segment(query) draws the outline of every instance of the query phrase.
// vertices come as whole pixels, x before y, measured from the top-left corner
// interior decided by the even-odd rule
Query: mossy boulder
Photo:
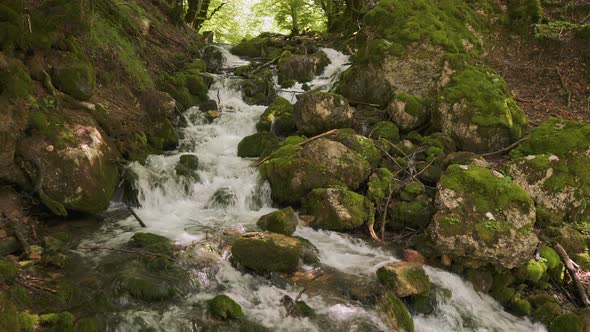
[[[39,322],[41,326],[46,328],[50,331],[54,331],[75,332],[75,323],[76,317],[70,313],[66,311],[61,313],[53,313],[45,314],[40,316]]]
[[[392,122],[396,124],[401,131],[408,132],[415,130],[423,126],[429,118],[429,110],[426,101],[422,98],[418,96],[414,96],[407,93],[401,93],[396,95],[388,105],[386,111]]]
[[[200,105],[203,102],[209,100],[207,95],[210,85],[208,82],[208,76],[201,72],[205,70],[205,68],[199,64],[191,63],[185,68],[176,72],[170,73],[164,73],[159,77],[158,84],[159,89],[171,95],[177,103],[179,109],[182,111],[192,107]]]
[[[540,255],[541,257],[544,261],[547,267],[547,269],[551,270],[557,268],[559,265],[561,261],[560,257],[554,249],[548,246],[543,246],[540,250]]]
[[[513,160],[509,166],[510,174],[519,185],[529,192],[537,204],[546,214],[546,220],[542,220],[542,226],[559,225],[563,222],[576,223],[590,220],[590,171],[587,166],[590,162],[590,124],[580,122],[551,119],[539,126],[533,129],[530,134],[530,138],[513,151],[511,155]]]
[[[0,259],[0,280],[4,282],[10,282],[14,280],[18,275],[18,264],[12,261],[11,261]]]
[[[39,192],[41,200],[55,215],[67,215],[68,210],[86,213],[98,213],[107,209],[119,181],[118,168],[114,149],[109,144],[95,123],[88,115],[78,114],[74,118],[65,117],[61,119],[56,117],[47,122],[43,119],[38,123],[34,124],[35,130],[34,135],[22,140],[18,148],[19,154],[27,161],[25,165],[28,173],[35,177],[40,177],[43,192]]]
[[[26,98],[32,93],[32,80],[27,69],[22,62],[14,58],[9,57],[0,52],[0,96],[10,99]]]
[[[580,316],[572,312],[567,311],[561,314],[555,318],[549,326],[548,331],[551,332],[581,332],[585,331],[584,321]]]
[[[301,133],[312,136],[317,135],[332,129],[343,128],[348,128],[352,126],[353,112],[345,98],[336,94],[321,92],[314,92],[301,95],[295,105],[293,111],[293,115],[296,126]]]
[[[113,285],[115,294],[119,296],[128,296],[136,300],[148,302],[157,302],[169,300],[173,298],[178,294],[176,289],[171,283],[173,279],[160,278],[159,276],[149,272],[142,268],[135,265],[124,267],[124,269],[114,278]]]
[[[202,51],[201,58],[205,63],[207,72],[214,73],[218,74],[222,72],[224,63],[226,60],[225,56],[219,48],[211,45],[206,47]]]
[[[534,24],[540,23],[543,17],[543,11],[540,0],[510,0],[508,3],[508,18],[509,28],[516,32],[525,34],[532,30]]]
[[[244,316],[241,306],[228,296],[226,295],[217,295],[212,299],[208,301],[209,309],[214,316],[223,320],[232,319],[238,319]]]
[[[382,157],[382,152],[372,140],[362,135],[357,134],[355,130],[348,128],[343,129],[337,129],[333,134],[326,136],[329,139],[341,143],[351,150],[362,156],[367,162],[373,166],[376,166],[380,161]]]
[[[407,228],[414,229],[421,229],[428,226],[434,213],[433,208],[432,199],[425,195],[420,195],[417,199],[409,201],[397,200],[390,205],[389,212],[391,219],[391,227],[395,230],[401,231]]]
[[[436,213],[429,227],[429,232],[439,251],[461,262],[465,265],[475,267],[490,264],[496,267],[512,268],[523,265],[534,253],[538,240],[533,230],[536,215],[533,201],[525,191],[507,177],[495,171],[474,165],[450,165],[440,180],[435,204]]]
[[[534,284],[539,282],[547,270],[548,268],[544,261],[540,260],[539,261],[532,259],[528,261],[528,263],[521,267],[519,273],[521,277],[525,280]]]
[[[382,267],[377,270],[377,276],[380,282],[386,287],[394,292],[396,296],[404,298],[410,296],[414,296],[427,293],[431,290],[431,283],[421,264],[404,262],[397,262],[395,263],[390,263]]]
[[[552,325],[551,324],[563,311],[561,307],[558,303],[551,302],[547,302],[537,307],[533,312],[532,317],[537,320],[548,326]]]
[[[346,147],[344,144],[324,138],[320,138],[304,144],[297,143],[286,144],[270,155],[267,161],[263,163],[260,169],[262,175],[270,182],[273,200],[283,204],[297,204],[308,193],[314,189],[332,186],[344,186],[355,191],[370,175],[370,164],[359,154]]]
[[[260,117],[259,121],[256,126],[256,127],[259,132],[266,131],[271,131],[273,124],[279,118],[287,115],[292,114],[293,106],[288,100],[284,98],[279,96],[273,102],[264,112]]]
[[[303,208],[310,214],[314,216],[314,220],[311,224],[312,227],[326,230],[341,231],[352,230],[374,223],[374,205],[369,199],[361,195],[346,189],[336,188],[330,188],[326,189],[314,189],[303,199]]]
[[[241,140],[238,146],[238,156],[244,158],[255,158],[268,155],[279,146],[279,138],[273,134],[268,132],[261,132],[247,136]]]
[[[131,248],[140,249],[153,253],[159,254],[167,256],[172,256],[175,250],[174,242],[166,237],[152,233],[138,232],[133,235],[129,241],[128,244]]]
[[[295,231],[298,224],[298,219],[292,207],[287,207],[287,208],[277,211],[271,213],[263,216],[257,221],[257,226],[263,230],[286,235],[288,236],[292,235]]]
[[[280,234],[272,233],[266,233],[252,232],[243,234],[239,239],[235,241],[232,247],[232,256],[241,266],[259,273],[278,272],[285,272],[290,273],[298,270],[302,253],[302,245],[300,240]]]
[[[271,105],[277,96],[276,90],[273,83],[273,72],[267,69],[259,72],[252,78],[246,79],[242,81],[241,85],[243,98],[248,105]]]
[[[386,203],[387,199],[396,191],[397,186],[395,178],[393,174],[386,168],[379,168],[369,177],[368,186],[366,197],[370,199],[376,206],[381,206]]]
[[[377,310],[382,320],[388,328],[394,331],[399,331],[414,332],[414,321],[406,306],[396,295],[389,291],[387,291],[379,298],[377,305]]]
[[[560,227],[550,227],[544,229],[544,234],[555,241],[556,243],[560,243],[566,251],[571,257],[575,257],[579,254],[584,252],[587,247],[586,240],[588,238],[583,235],[572,225],[565,225]]]
[[[517,293],[512,299],[509,306],[512,312],[519,316],[530,316],[531,314],[531,305],[529,301],[522,297],[520,293]]]
[[[331,62],[323,50],[314,54],[306,55],[293,54],[287,50],[282,55],[278,62],[278,76],[279,84],[283,85],[287,82],[292,81],[303,83],[312,81],[316,76],[322,73],[324,69]]]
[[[368,137],[376,140],[383,139],[393,143],[397,143],[400,138],[399,130],[397,126],[393,123],[389,121],[380,121],[372,126],[372,128],[370,129]]]
[[[63,92],[79,100],[87,100],[91,98],[94,93],[96,86],[96,73],[93,65],[86,56],[79,54],[69,53],[63,57],[63,58],[58,65],[55,66],[52,72],[53,81],[56,87]]]
[[[468,66],[453,75],[449,85],[439,95],[438,104],[433,115],[434,126],[454,139],[458,147],[462,150],[479,153],[499,150],[513,143],[522,137],[527,126],[527,116],[512,98],[503,79],[494,71],[477,67]]]

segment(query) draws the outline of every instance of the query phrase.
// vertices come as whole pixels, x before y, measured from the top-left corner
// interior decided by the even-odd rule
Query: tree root
[[[576,289],[579,300],[582,302],[583,307],[590,307],[590,302],[587,295],[584,287],[577,275],[574,267],[571,260],[568,255],[564,248],[558,243],[553,246],[560,257],[568,272],[568,274],[572,280]]]

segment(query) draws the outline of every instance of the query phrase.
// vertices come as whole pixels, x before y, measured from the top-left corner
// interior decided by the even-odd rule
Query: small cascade
[[[144,166],[136,163],[129,167],[138,175],[137,185],[141,207],[137,210],[148,226],[147,231],[161,234],[176,240],[181,245],[204,239],[208,234],[202,229],[253,229],[259,217],[272,211],[269,186],[261,180],[253,161],[237,157],[237,146],[242,138],[255,132],[255,124],[266,107],[248,105],[243,100],[238,78],[231,75],[233,69],[249,63],[229,53],[225,47],[219,47],[225,58],[226,74],[214,75],[215,81],[209,93],[211,99],[219,101],[220,117],[210,122],[198,108],[191,108],[184,114],[187,126],[181,129],[180,150],[166,154],[150,156]],[[337,295],[327,288],[313,294],[302,293],[301,299],[317,311],[314,318],[286,317],[286,310],[279,302],[286,295],[296,299],[302,288],[288,285],[279,287],[267,279],[237,271],[227,260],[227,256],[210,254],[215,257],[216,267],[206,271],[194,271],[195,279],[200,285],[200,289],[180,302],[170,303],[163,308],[124,309],[110,329],[114,331],[137,331],[146,326],[163,331],[191,331],[190,314],[194,303],[202,303],[220,293],[227,294],[241,305],[247,318],[276,331],[386,331],[387,329],[373,308]],[[448,290],[452,295],[438,298],[438,305],[432,315],[414,317],[417,331],[545,331],[544,327],[508,314],[489,296],[476,292],[471,285],[455,275],[438,269],[426,267],[427,273],[436,287]],[[308,239],[319,249],[321,265],[360,281],[374,277],[374,273],[381,265],[398,260],[392,253],[347,235],[299,226],[295,235]],[[105,244],[116,246],[126,242],[134,232],[142,231],[131,217],[116,223],[106,225],[92,237],[85,240],[83,244]],[[346,55],[331,49],[322,49],[332,62],[323,73],[307,85],[329,92],[350,61]],[[195,177],[189,178],[178,175],[175,169],[182,155],[195,155],[199,162]],[[303,90],[301,83],[280,94],[293,102]]]

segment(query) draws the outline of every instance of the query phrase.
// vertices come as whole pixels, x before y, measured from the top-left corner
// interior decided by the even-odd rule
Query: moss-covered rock
[[[269,180],[271,186],[273,199],[282,204],[296,204],[308,193],[314,189],[338,185],[347,187],[352,190],[356,189],[370,176],[370,164],[359,154],[351,150],[341,143],[324,138],[320,138],[302,145],[298,142],[290,143],[288,138],[283,146],[271,154],[267,161],[263,163],[260,169],[262,175]]]
[[[263,216],[257,221],[257,226],[264,230],[289,236],[294,233],[298,224],[298,219],[294,211],[291,207],[287,207],[287,208],[277,211],[271,213]]]
[[[156,276],[149,273],[143,269],[135,266],[131,266],[123,269],[116,277],[113,283],[115,294],[119,296],[129,296],[134,299],[149,302],[158,302],[173,299],[177,294],[177,290],[173,285],[169,284],[172,280],[161,279]]]
[[[52,75],[53,81],[56,87],[63,92],[79,100],[87,100],[91,98],[94,93],[96,86],[96,75],[94,67],[87,57],[81,54],[70,53],[65,55],[61,62],[53,68]]]
[[[277,96],[276,90],[274,86],[272,78],[273,76],[272,71],[266,69],[259,72],[253,77],[242,81],[242,94],[246,103],[250,105],[271,105]]]
[[[538,261],[531,258],[527,264],[523,266],[519,272],[522,278],[527,281],[534,283],[539,282],[547,270],[547,265],[542,261]]]
[[[513,161],[509,167],[511,175],[517,183],[527,190],[536,202],[546,213],[546,220],[542,220],[544,226],[558,225],[562,222],[582,222],[590,219],[590,172],[587,166],[590,161],[590,157],[587,152],[590,148],[590,124],[580,122],[551,119],[540,126],[533,129],[530,134],[530,138],[511,153]]]
[[[374,207],[372,202],[367,198],[361,195],[346,189],[334,188],[326,189],[314,189],[303,199],[303,208],[315,218],[310,226],[321,229],[339,231],[351,230],[359,228],[364,225],[368,225],[374,223]]]
[[[387,198],[391,195],[396,191],[397,186],[394,175],[386,168],[379,168],[369,177],[368,186],[366,197],[370,199],[376,206],[381,206],[386,203]]]
[[[532,315],[534,319],[539,321],[548,326],[562,313],[562,307],[557,303],[551,302],[547,302],[537,307],[534,311]]]
[[[109,144],[94,122],[88,115],[77,114],[75,118],[69,118],[65,119],[51,118],[60,122],[44,122],[35,125],[35,134],[22,140],[18,148],[18,153],[29,163],[25,164],[28,173],[34,178],[40,176],[43,192],[39,192],[41,200],[55,215],[67,215],[67,210],[77,211],[85,213],[98,213],[107,209],[119,180],[118,169],[114,150]]]
[[[271,131],[273,124],[279,118],[288,114],[292,114],[293,106],[288,100],[284,98],[279,96],[273,102],[264,112],[260,117],[260,119],[256,126],[258,131]]]
[[[582,332],[585,330],[582,318],[576,314],[572,312],[564,312],[558,316],[554,319],[549,327],[548,332]]]
[[[219,74],[222,71],[224,63],[226,60],[224,55],[218,47],[210,45],[204,48],[201,55],[202,60],[206,64],[206,68],[207,72]]]
[[[314,92],[301,95],[293,108],[293,115],[295,123],[300,132],[306,135],[317,135],[329,130],[340,128],[348,128],[352,126],[352,121],[353,113],[345,98],[336,94],[321,92]]]
[[[413,201],[425,193],[425,188],[423,184],[421,182],[415,181],[416,182],[411,182],[405,185],[401,193],[400,192],[400,197],[402,200],[410,202]]]
[[[17,276],[18,274],[18,264],[12,261],[4,260],[0,260],[0,280],[1,280],[5,282],[10,282],[14,280]]]
[[[586,270],[590,270],[590,254],[586,252],[584,253],[578,254],[575,258],[575,263],[579,265],[581,269]]]
[[[388,105],[386,110],[390,118],[398,127],[402,132],[409,132],[419,128],[425,124],[429,117],[429,110],[423,98],[405,93],[400,93],[394,97],[394,98]]]
[[[535,222],[535,209],[533,201],[525,191],[508,178],[497,172],[474,165],[450,165],[439,182],[436,200],[436,213],[429,227],[429,232],[439,251],[461,261],[466,265],[475,267],[489,263],[497,267],[513,268],[524,264],[534,253],[538,240],[532,228]]]
[[[492,273],[489,269],[467,269],[467,280],[473,285],[474,289],[480,292],[488,292],[492,288],[494,280]]]
[[[566,225],[561,227],[553,227],[545,228],[544,231],[545,235],[551,238],[556,242],[561,244],[566,251],[571,257],[575,257],[579,254],[585,251],[586,247],[586,238],[575,228],[571,225]]]
[[[315,77],[323,72],[324,68],[330,63],[330,61],[326,54],[322,51],[309,55],[292,54],[291,52],[287,51],[282,54],[282,55],[278,62],[278,76],[279,84],[283,85],[287,82],[292,81],[303,83],[312,81]]]
[[[540,250],[540,255],[543,260],[544,260],[546,265],[549,270],[557,268],[561,261],[560,257],[559,256],[556,252],[555,250],[550,247],[545,245]]]
[[[20,327],[20,331],[25,332],[31,332],[36,331],[39,325],[40,318],[38,315],[30,314],[26,312],[19,312],[18,314],[18,318]],[[89,330],[87,331],[89,332],[93,332],[95,331]]]
[[[402,330],[408,332],[414,332],[414,322],[406,306],[396,295],[389,291],[386,291],[381,297],[378,302],[377,310],[382,320],[386,325],[386,326],[394,331]]]
[[[131,248],[135,248],[144,250],[149,252],[154,253],[170,256],[174,253],[175,247],[173,241],[163,236],[151,233],[138,232],[133,235],[129,241],[128,244]]]
[[[433,116],[434,125],[444,133],[452,137],[462,150],[474,152],[484,152],[495,151],[507,146],[521,138],[527,125],[527,116],[511,97],[505,82],[495,71],[468,66],[454,75],[453,75],[449,85],[439,94],[438,105]]]
[[[217,295],[212,299],[208,301],[209,308],[212,314],[217,317],[223,320],[232,319],[238,319],[244,316],[241,306],[232,299],[226,295]]]
[[[522,297],[520,293],[517,293],[512,299],[510,303],[510,307],[512,311],[513,312],[517,315],[522,316],[530,316],[531,312],[531,305],[528,300]]]
[[[516,32],[525,34],[532,30],[533,25],[541,22],[543,15],[543,11],[540,0],[510,0],[508,3],[508,10],[509,28]]]
[[[208,96],[207,95],[209,87],[205,79],[205,75],[201,73],[204,69],[199,66],[190,66],[180,71],[172,73],[163,73],[158,80],[158,86],[161,90],[170,94],[176,102],[180,110],[185,110],[191,107],[200,105],[201,102],[208,100]]]
[[[20,322],[18,318],[18,312],[16,306],[7,298],[7,294],[3,293],[0,293],[0,326],[7,331],[20,331]]]
[[[341,143],[351,150],[362,156],[367,162],[373,166],[376,166],[382,157],[382,153],[372,140],[364,136],[357,134],[353,129],[347,128],[345,129],[338,129],[332,134],[326,137],[334,141]]]
[[[263,157],[268,155],[279,146],[279,138],[273,134],[268,132],[260,132],[248,136],[241,140],[238,146],[238,156],[244,158],[252,158]]]
[[[67,312],[45,314],[40,316],[40,325],[46,328],[50,331],[59,332],[57,331],[70,332],[75,332],[75,316],[70,313],[66,311]]]
[[[32,80],[26,67],[18,60],[7,56],[0,52],[0,96],[10,99],[26,98],[31,94],[32,88]]]
[[[397,126],[393,123],[389,121],[382,121],[373,125],[369,132],[369,137],[376,140],[383,139],[393,143],[397,143],[400,139],[399,130]]]
[[[402,262],[397,262],[395,263],[390,263],[382,267],[377,270],[377,276],[382,285],[390,289],[399,297],[406,297],[424,294],[430,291],[431,287],[430,281],[421,264]]]
[[[241,266],[259,273],[278,272],[295,272],[299,267],[299,263],[302,252],[302,247],[301,243],[298,239],[275,233],[261,233],[253,232],[243,234],[239,239],[235,241],[232,247],[232,256]]]
[[[431,198],[425,195],[421,195],[418,199],[411,201],[395,201],[391,204],[389,212],[392,221],[391,223],[392,229],[400,231],[407,228],[414,229],[421,229],[427,226],[430,222],[434,212]]]

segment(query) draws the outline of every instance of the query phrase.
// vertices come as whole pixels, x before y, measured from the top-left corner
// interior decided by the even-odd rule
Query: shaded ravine
[[[210,123],[198,108],[191,108],[185,114],[187,126],[181,130],[182,137],[179,151],[164,155],[149,156],[145,166],[136,163],[129,167],[138,175],[137,184],[141,206],[137,211],[148,225],[147,231],[164,235],[182,244],[204,240],[212,229],[254,229],[258,217],[273,211],[269,185],[261,180],[253,161],[237,157],[237,146],[242,138],[255,132],[255,124],[266,107],[247,105],[242,98],[239,78],[232,76],[232,70],[247,63],[220,47],[225,57],[225,74],[215,76],[215,82],[209,93],[211,98],[218,101],[222,116]],[[289,331],[372,331],[387,330],[374,309],[335,295],[328,289],[312,295],[306,293],[301,296],[318,313],[315,318],[286,317],[286,309],[279,303],[285,294],[295,298],[302,288],[293,286],[277,287],[265,278],[239,272],[227,261],[227,255],[197,250],[197,254],[212,258],[217,266],[211,271],[193,271],[200,285],[199,291],[189,295],[183,302],[167,305],[165,310],[132,310],[122,313],[116,323],[108,327],[115,331],[138,331],[137,318],[157,330],[170,331],[190,331],[186,317],[191,313],[191,303],[201,303],[220,293],[225,293],[242,305],[247,318],[274,330]],[[456,275],[428,266],[426,271],[434,285],[450,291],[451,296],[437,296],[437,306],[433,314],[426,316],[414,316],[416,331],[544,331],[545,327],[509,314],[489,296],[476,292],[471,285]],[[321,262],[324,267],[341,272],[359,280],[375,278],[375,271],[383,264],[397,260],[392,253],[350,236],[328,231],[319,231],[299,226],[295,235],[308,239],[319,249]],[[83,241],[81,245],[99,245],[115,247],[122,245],[137,231],[143,231],[131,217],[105,226],[99,231]],[[348,57],[332,49],[323,49],[332,62],[321,75],[308,85],[314,88],[330,89],[339,76],[347,67]],[[176,176],[175,167],[183,154],[193,154],[199,158],[198,181]],[[211,199],[222,190],[230,199],[230,206],[219,206]],[[303,92],[300,84],[280,94],[294,103],[296,95]],[[304,270],[313,268],[303,265]]]

